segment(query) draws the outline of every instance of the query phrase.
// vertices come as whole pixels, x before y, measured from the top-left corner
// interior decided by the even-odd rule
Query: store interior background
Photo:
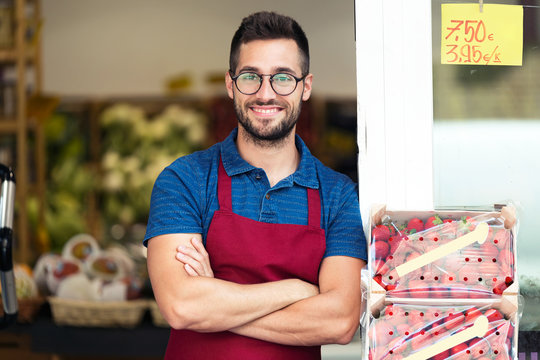
[[[152,183],[161,169],[179,155],[203,148],[225,137],[235,123],[223,84],[223,75],[227,69],[230,40],[243,17],[258,10],[272,10],[292,16],[302,25],[310,41],[311,71],[314,75],[314,94],[305,109],[299,130],[314,153],[328,165],[356,179],[356,52],[354,34],[354,1],[275,0],[270,4],[261,1],[239,0],[226,1],[162,0],[152,2],[140,0],[88,1],[42,0],[43,22],[42,37],[44,94],[60,100],[55,112],[46,123],[47,153],[46,236],[38,235],[37,214],[30,212],[34,235],[29,260],[34,261],[43,251],[58,251],[71,236],[81,232],[92,233],[103,245],[117,242],[140,248]],[[435,206],[487,205],[512,199],[518,203],[521,219],[518,244],[519,273],[526,275],[528,296],[540,304],[540,292],[535,284],[540,276],[534,222],[540,198],[534,181],[540,172],[534,155],[540,152],[535,134],[540,130],[540,48],[540,24],[529,29],[523,67],[514,69],[469,69],[438,65],[436,45],[439,1],[433,1],[434,69],[434,163]],[[140,126],[141,121],[155,124],[144,139],[125,133],[126,127]],[[157,124],[169,121],[185,127],[170,134]],[[472,133],[463,126],[491,132],[488,137],[465,137]],[[490,175],[486,175],[482,167],[489,158]],[[527,324],[529,329],[540,327],[537,319]],[[539,24],[538,9],[528,9],[527,13],[534,13]],[[36,210],[35,200],[30,199],[29,209]],[[509,129],[518,129],[516,135],[508,136]],[[481,191],[469,192],[472,185]],[[499,3],[513,4],[522,2],[504,1]],[[501,110],[491,111],[496,103]]]

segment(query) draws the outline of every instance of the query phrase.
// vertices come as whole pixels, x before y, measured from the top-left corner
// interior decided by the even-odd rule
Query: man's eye
[[[241,79],[247,81],[258,81],[259,79],[259,77],[255,74],[245,74],[241,76]]]
[[[276,74],[273,78],[274,81],[280,83],[286,83],[292,81],[292,77],[286,74]]]

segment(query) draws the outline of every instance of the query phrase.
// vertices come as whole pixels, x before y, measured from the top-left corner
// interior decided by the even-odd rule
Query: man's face
[[[234,101],[235,110],[240,124],[239,131],[244,131],[255,140],[270,142],[276,142],[287,136],[295,127],[301,108],[301,102],[309,99],[311,91],[312,75],[308,75],[303,82],[299,82],[294,92],[286,96],[281,96],[275,93],[270,84],[269,76],[264,76],[262,85],[256,94],[246,95],[239,92],[228,72],[226,78],[226,83],[228,94]],[[251,72],[262,74],[290,73],[298,78],[302,77],[300,62],[300,52],[295,42],[287,39],[278,39],[274,40],[256,40],[241,45],[239,55],[238,64],[235,75],[245,72]]]

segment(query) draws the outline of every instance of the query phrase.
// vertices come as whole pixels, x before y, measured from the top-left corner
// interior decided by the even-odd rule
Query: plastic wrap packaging
[[[433,359],[517,359],[517,335],[519,315],[517,311],[517,296],[482,304],[436,304],[388,303],[371,313],[369,323],[365,330],[368,339],[364,344],[364,352],[369,360],[396,359],[418,360]]]
[[[436,211],[415,212],[411,211],[389,212],[382,208],[375,212],[372,219],[369,261],[371,281],[371,292],[384,292],[386,298],[492,298],[509,293],[517,293],[516,248],[517,222],[513,208],[506,207],[499,211]]]

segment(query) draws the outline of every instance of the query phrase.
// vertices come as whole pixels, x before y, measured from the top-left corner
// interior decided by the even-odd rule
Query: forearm
[[[194,236],[187,234],[177,234],[175,235],[164,235],[150,240],[148,247],[148,269],[155,297],[161,311],[165,318],[172,327],[178,329],[188,329],[203,332],[212,332],[225,330],[243,325],[256,319],[283,308],[299,300],[318,294],[318,288],[311,284],[295,279],[291,279],[261,284],[243,285],[208,277],[201,276],[193,277],[187,274],[182,263],[174,259],[175,250],[179,245],[190,246],[190,239]]]
[[[170,325],[174,328],[188,329],[201,332],[213,332],[226,330],[243,325],[261,317],[269,314],[307,297],[313,295],[312,291],[298,280],[293,279],[253,285],[242,285],[213,278],[198,277],[189,280],[185,290],[170,292],[165,296],[165,300],[160,302],[160,307],[165,313]]]
[[[334,343],[346,344],[350,342],[359,324],[360,306],[351,305],[350,301],[335,293],[329,292],[308,298],[237,328],[230,331],[242,335],[277,343],[289,345],[318,345]]]

